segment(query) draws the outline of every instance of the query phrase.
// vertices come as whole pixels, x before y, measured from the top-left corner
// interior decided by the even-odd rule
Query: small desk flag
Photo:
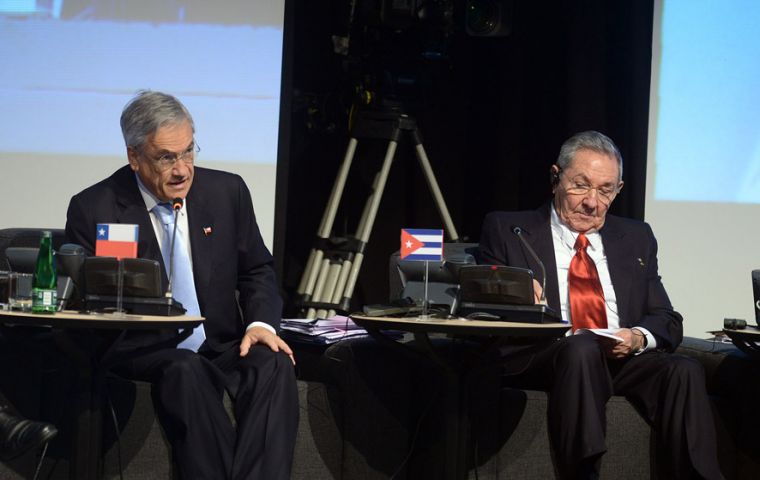
[[[139,226],[135,224],[97,224],[96,237],[96,247],[95,252],[96,256],[104,256],[121,258],[137,258],[138,238]]]
[[[425,261],[442,261],[443,255],[443,230],[429,229],[413,229],[405,228],[401,230],[400,260]]]

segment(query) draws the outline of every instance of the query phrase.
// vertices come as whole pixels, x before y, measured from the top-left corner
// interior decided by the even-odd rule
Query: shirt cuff
[[[645,328],[636,326],[631,329],[633,330],[637,330],[641,332],[645,337],[647,341],[645,347],[639,351],[634,355],[638,355],[647,351],[653,350],[657,348],[657,343],[655,337]]]
[[[275,335],[277,335],[277,333],[274,328],[270,325],[264,322],[260,322],[256,321],[251,323],[246,327],[246,332],[250,329],[254,327],[263,327],[265,328]]]

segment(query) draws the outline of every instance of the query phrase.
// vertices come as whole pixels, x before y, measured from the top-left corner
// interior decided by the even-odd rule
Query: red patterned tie
[[[588,255],[586,250],[590,242],[582,232],[577,238],[575,245],[576,254],[571,261],[568,276],[568,283],[571,319],[573,332],[579,328],[607,328],[607,322],[606,309],[603,290],[599,278],[595,263]]]

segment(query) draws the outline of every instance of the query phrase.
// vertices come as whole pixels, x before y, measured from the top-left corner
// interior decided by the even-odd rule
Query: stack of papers
[[[617,330],[615,329],[603,329],[599,328],[593,329],[585,328],[581,328],[576,331],[576,334],[591,333],[603,337],[610,339],[615,340],[616,343],[620,343],[624,342],[624,339],[616,334]]]
[[[281,322],[281,329],[287,331],[289,337],[295,340],[321,344],[331,344],[349,338],[354,338],[368,335],[366,331],[354,323],[349,317],[337,315],[326,319],[283,319]]]

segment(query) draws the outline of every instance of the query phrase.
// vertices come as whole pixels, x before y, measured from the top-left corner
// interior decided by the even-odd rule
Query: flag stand
[[[123,302],[124,266],[124,262],[122,258],[118,258],[117,281],[117,285],[116,306],[115,311],[112,312],[112,316],[118,318],[123,318],[127,315],[123,308]]]
[[[424,289],[424,296],[422,310],[421,314],[418,316],[418,320],[429,320],[428,307],[429,302],[428,295],[428,289],[429,267],[429,261],[425,259]]]
[[[313,246],[296,292],[298,296],[296,303],[302,318],[329,318],[337,312],[349,314],[350,303],[369,239],[396,150],[403,134],[412,138],[417,158],[451,241],[458,242],[458,236],[422,143],[421,135],[414,119],[397,111],[363,112],[359,111],[351,131],[351,136],[343,162],[340,167],[317,233],[317,237]],[[371,191],[366,201],[355,237],[339,238],[330,236],[335,218],[359,138],[388,140],[388,145],[382,166],[375,176]]]

